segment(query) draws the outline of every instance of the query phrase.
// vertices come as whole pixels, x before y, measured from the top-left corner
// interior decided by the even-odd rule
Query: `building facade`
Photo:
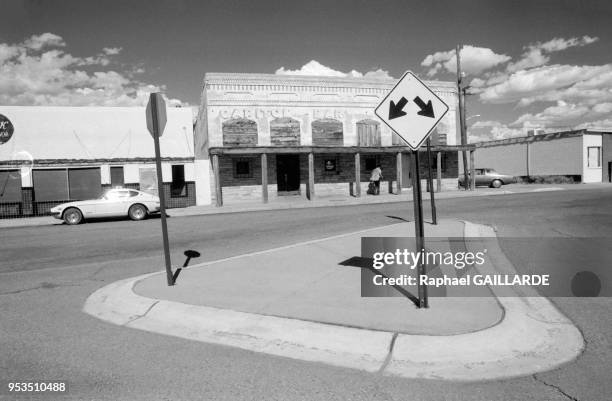
[[[195,151],[196,183],[203,182],[210,176],[210,192],[198,191],[198,204],[233,202],[258,199],[264,201],[281,196],[292,195],[312,199],[316,196],[336,195],[359,196],[366,191],[371,170],[380,164],[384,176],[381,188],[390,192],[401,192],[402,187],[410,186],[410,150],[374,113],[374,109],[393,87],[396,80],[251,74],[210,73],[205,75],[200,108],[195,129]],[[457,91],[454,82],[435,82],[426,83],[451,109],[437,126],[432,136],[434,151],[434,167],[439,173],[439,186],[456,188],[458,174]],[[423,156],[420,165],[425,167],[427,162]]]
[[[612,132],[587,130],[583,129],[513,138],[477,143],[475,154],[476,168],[493,168],[501,172],[519,177],[554,176],[563,176],[572,177],[574,181],[587,183],[602,182],[612,182]]]
[[[46,215],[51,207],[67,201],[97,198],[107,188],[119,186],[157,192],[154,145],[146,126],[145,109],[136,107],[54,107],[0,106],[0,120],[10,121],[12,133],[9,139],[7,133],[0,144],[0,217]],[[190,109],[167,108],[167,123],[161,139],[162,171],[167,204],[171,207],[181,207],[194,205],[196,199],[192,113]]]

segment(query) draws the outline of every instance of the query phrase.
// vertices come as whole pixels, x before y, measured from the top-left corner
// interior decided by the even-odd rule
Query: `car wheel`
[[[147,216],[147,210],[143,205],[139,204],[135,204],[130,207],[128,214],[131,219],[137,221],[145,219]]]
[[[82,220],[82,214],[79,209],[73,208],[69,208],[64,212],[63,219],[67,224],[71,225],[75,225],[79,224]]]
[[[491,186],[494,188],[500,188],[502,185],[503,184],[502,181],[496,179],[492,181]]]

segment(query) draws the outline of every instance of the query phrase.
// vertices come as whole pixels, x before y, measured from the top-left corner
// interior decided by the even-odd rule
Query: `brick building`
[[[1,119],[10,121],[13,135],[6,134],[0,143],[0,217],[46,215],[51,207],[67,201],[98,198],[103,190],[112,186],[120,186],[157,192],[153,141],[146,127],[145,109],[137,107],[54,107],[0,106]],[[190,109],[168,108],[166,128],[161,138],[162,160],[162,170],[167,204],[171,207],[183,207],[195,204],[195,193],[192,113]]]
[[[395,193],[410,185],[410,150],[391,130],[376,117],[373,110],[395,84],[395,80],[250,74],[209,73],[204,78],[201,102],[195,130],[195,151],[196,183],[210,177],[210,192],[198,191],[198,204],[206,204],[214,200],[219,207],[224,202],[259,199],[265,202],[272,198],[289,195],[311,198],[317,196],[333,195],[360,196],[365,195],[371,170],[379,163],[382,167],[384,178],[380,188]],[[434,155],[433,166],[440,188],[456,188],[459,166],[457,125],[456,121],[457,95],[455,82],[427,82],[426,84],[451,107],[432,135]],[[420,158],[422,167],[426,166],[425,156]]]

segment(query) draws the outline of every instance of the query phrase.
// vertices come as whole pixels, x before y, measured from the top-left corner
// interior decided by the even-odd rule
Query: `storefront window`
[[[234,174],[233,173],[234,178],[251,178],[253,175],[252,163],[252,159],[244,158],[234,159],[234,166],[233,170]]]

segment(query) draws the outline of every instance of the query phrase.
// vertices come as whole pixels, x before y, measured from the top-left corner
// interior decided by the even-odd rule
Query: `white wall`
[[[602,139],[602,134],[592,134],[586,135],[586,133],[583,137],[582,161],[583,167],[582,182],[587,183],[602,182],[602,159],[601,155]],[[600,148],[600,167],[588,167],[587,148],[594,146]]]
[[[211,164],[210,160],[195,160],[193,168],[194,178],[196,190],[196,205],[210,205],[212,201],[211,192],[211,187],[212,183],[211,176]]]
[[[102,185],[106,185],[111,184],[110,164],[102,164],[100,167],[101,179],[101,183]]]

